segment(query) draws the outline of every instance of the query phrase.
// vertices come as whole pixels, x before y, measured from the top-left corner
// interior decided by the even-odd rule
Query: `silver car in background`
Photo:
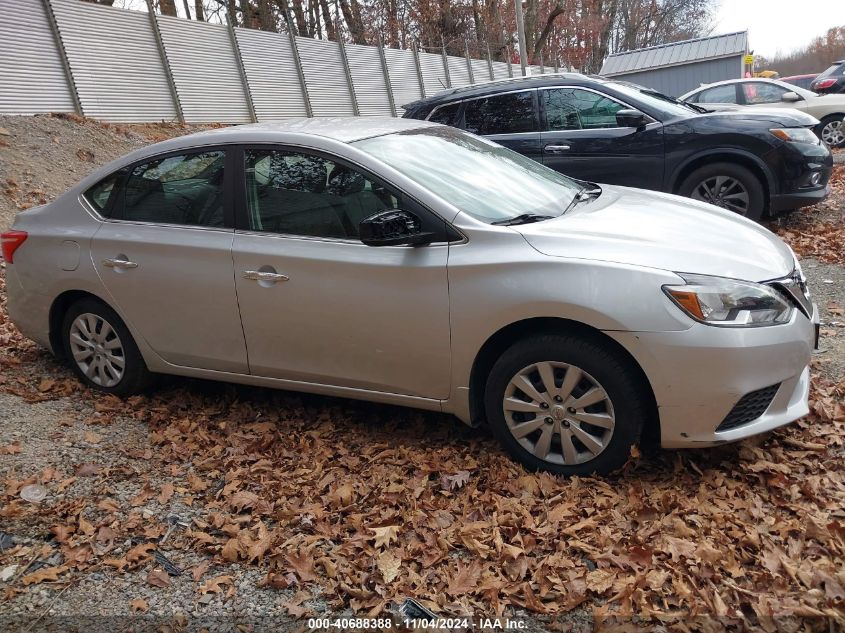
[[[10,316],[23,333],[67,360],[79,378],[93,388],[125,396],[147,387],[153,374],[174,374],[370,400],[451,413],[469,425],[486,421],[507,451],[527,467],[568,475],[611,471],[623,465],[642,435],[658,438],[664,447],[698,447],[733,441],[779,427],[806,414],[816,312],[793,252],[771,232],[726,210],[672,195],[575,181],[482,138],[447,127],[411,119],[310,119],[230,128],[181,137],[139,150],[98,171],[48,205],[22,212],[3,239]]]

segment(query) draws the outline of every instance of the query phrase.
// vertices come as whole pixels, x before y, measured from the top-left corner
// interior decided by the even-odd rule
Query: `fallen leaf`
[[[150,585],[162,588],[166,587],[170,585],[170,580],[168,574],[162,569],[157,568],[150,570],[145,581]]]
[[[391,583],[399,574],[401,566],[401,560],[388,550],[380,554],[377,558],[377,566],[381,573],[383,578],[386,583]]]
[[[147,601],[141,598],[137,598],[130,601],[130,605],[133,612],[142,613],[146,613],[149,609],[149,605]]]

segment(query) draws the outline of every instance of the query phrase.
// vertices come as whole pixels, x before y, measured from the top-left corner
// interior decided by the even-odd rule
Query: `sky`
[[[721,0],[720,5],[715,15],[713,35],[744,30],[749,31],[749,47],[754,53],[769,57],[778,52],[787,53],[806,45],[815,37],[821,35],[829,28],[845,24],[845,0]]]

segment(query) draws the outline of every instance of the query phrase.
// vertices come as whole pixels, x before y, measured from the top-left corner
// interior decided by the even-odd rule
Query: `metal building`
[[[688,40],[612,54],[605,60],[600,75],[621,79],[642,85],[672,96],[678,96],[702,84],[741,77],[744,69],[743,58],[748,52],[748,42],[747,31]]]

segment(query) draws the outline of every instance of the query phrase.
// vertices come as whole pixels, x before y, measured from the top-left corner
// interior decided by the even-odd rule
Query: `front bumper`
[[[607,332],[639,361],[653,388],[659,412],[661,445],[666,448],[705,447],[739,440],[788,424],[808,413],[809,363],[815,341],[816,307],[810,320],[796,308],[789,323],[776,326],[756,328],[721,328],[697,323],[687,330],[678,332]],[[717,431],[718,427],[744,395],[773,385],[779,386],[771,402],[760,417],[729,430]]]
[[[816,204],[826,199],[830,192],[829,187],[825,186],[817,189],[807,191],[784,194],[779,194],[771,196],[770,207],[772,213],[779,213],[796,209]]]
[[[776,176],[776,185],[770,193],[770,212],[774,214],[815,204],[825,199],[829,194],[828,182],[832,173],[833,159],[830,150],[822,143],[815,145],[808,143],[782,143],[773,154],[777,167],[773,170]]]

